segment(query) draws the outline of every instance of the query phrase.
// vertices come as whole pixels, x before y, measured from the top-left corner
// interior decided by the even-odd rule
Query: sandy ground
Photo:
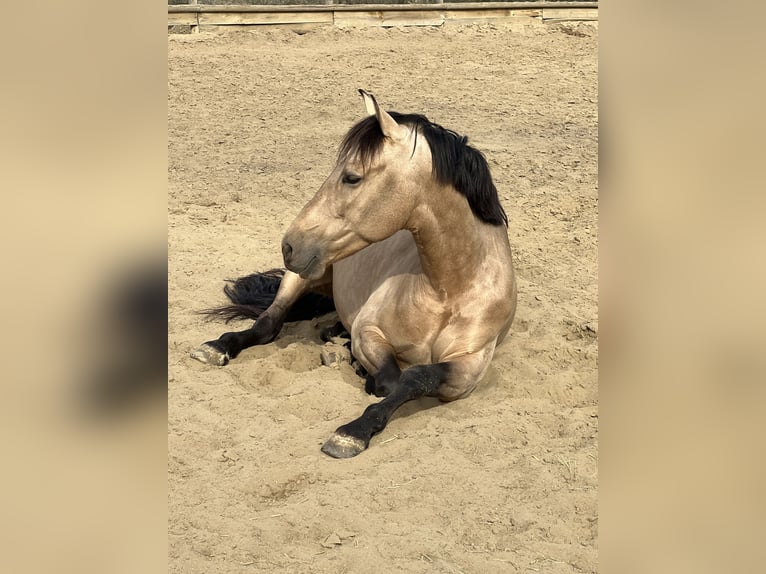
[[[597,29],[590,25],[541,25],[529,28],[478,25],[435,29],[320,30],[300,35],[286,30],[169,37],[169,561],[171,573],[251,572],[406,573],[595,572],[597,568],[597,297]],[[388,110],[425,113],[430,119],[466,135],[487,156],[509,220],[520,291],[517,316],[511,334],[498,349],[489,374],[470,398],[444,405],[426,398],[406,405],[364,454],[341,462],[323,455],[318,448],[336,427],[356,417],[372,400],[350,367],[321,367],[319,328],[333,322],[333,317],[288,326],[274,343],[248,350],[223,369],[192,361],[189,352],[227,328],[204,320],[194,311],[223,302],[222,280],[280,265],[279,242],[286,227],[331,170],[340,138],[364,113],[356,87],[367,87]]]

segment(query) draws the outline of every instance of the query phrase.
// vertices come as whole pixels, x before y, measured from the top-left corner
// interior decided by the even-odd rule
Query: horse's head
[[[285,234],[282,244],[285,266],[305,279],[317,279],[323,276],[329,266],[371,244],[387,238],[397,231],[406,227],[411,214],[417,203],[417,193],[431,176],[430,153],[422,138],[418,140],[416,127],[401,125],[391,115],[380,108],[372,95],[360,90],[369,117],[354,126],[343,141],[336,166],[316,194],[300,212]]]

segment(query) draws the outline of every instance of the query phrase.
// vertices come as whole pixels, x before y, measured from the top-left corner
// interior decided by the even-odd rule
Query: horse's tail
[[[234,319],[257,319],[271,305],[275,298],[284,274],[284,269],[272,269],[265,272],[252,274],[235,280],[228,280],[223,290],[233,304],[204,310],[200,312],[209,316],[223,318],[227,324]],[[333,299],[328,296],[314,292],[307,292],[288,311],[285,321],[292,322],[311,319],[335,310]]]

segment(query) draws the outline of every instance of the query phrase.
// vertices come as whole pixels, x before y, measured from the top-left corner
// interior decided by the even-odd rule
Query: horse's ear
[[[377,115],[377,110],[378,106],[374,96],[362,89],[359,89],[358,92],[362,96],[366,110],[368,116]]]
[[[389,114],[380,108],[373,95],[360,88],[359,92],[363,98],[368,115],[375,115],[383,133],[387,137],[397,141],[406,138],[406,129],[398,124]]]

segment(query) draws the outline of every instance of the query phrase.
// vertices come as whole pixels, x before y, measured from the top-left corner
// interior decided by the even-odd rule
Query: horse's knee
[[[371,394],[377,397],[386,397],[394,390],[398,383],[398,379],[381,380],[373,376],[367,375],[365,383],[365,391],[369,394]]]
[[[366,376],[365,385],[365,389],[368,394],[372,394],[378,397],[387,397],[398,385],[401,372],[395,357],[391,354],[383,360],[377,371],[374,374]]]

